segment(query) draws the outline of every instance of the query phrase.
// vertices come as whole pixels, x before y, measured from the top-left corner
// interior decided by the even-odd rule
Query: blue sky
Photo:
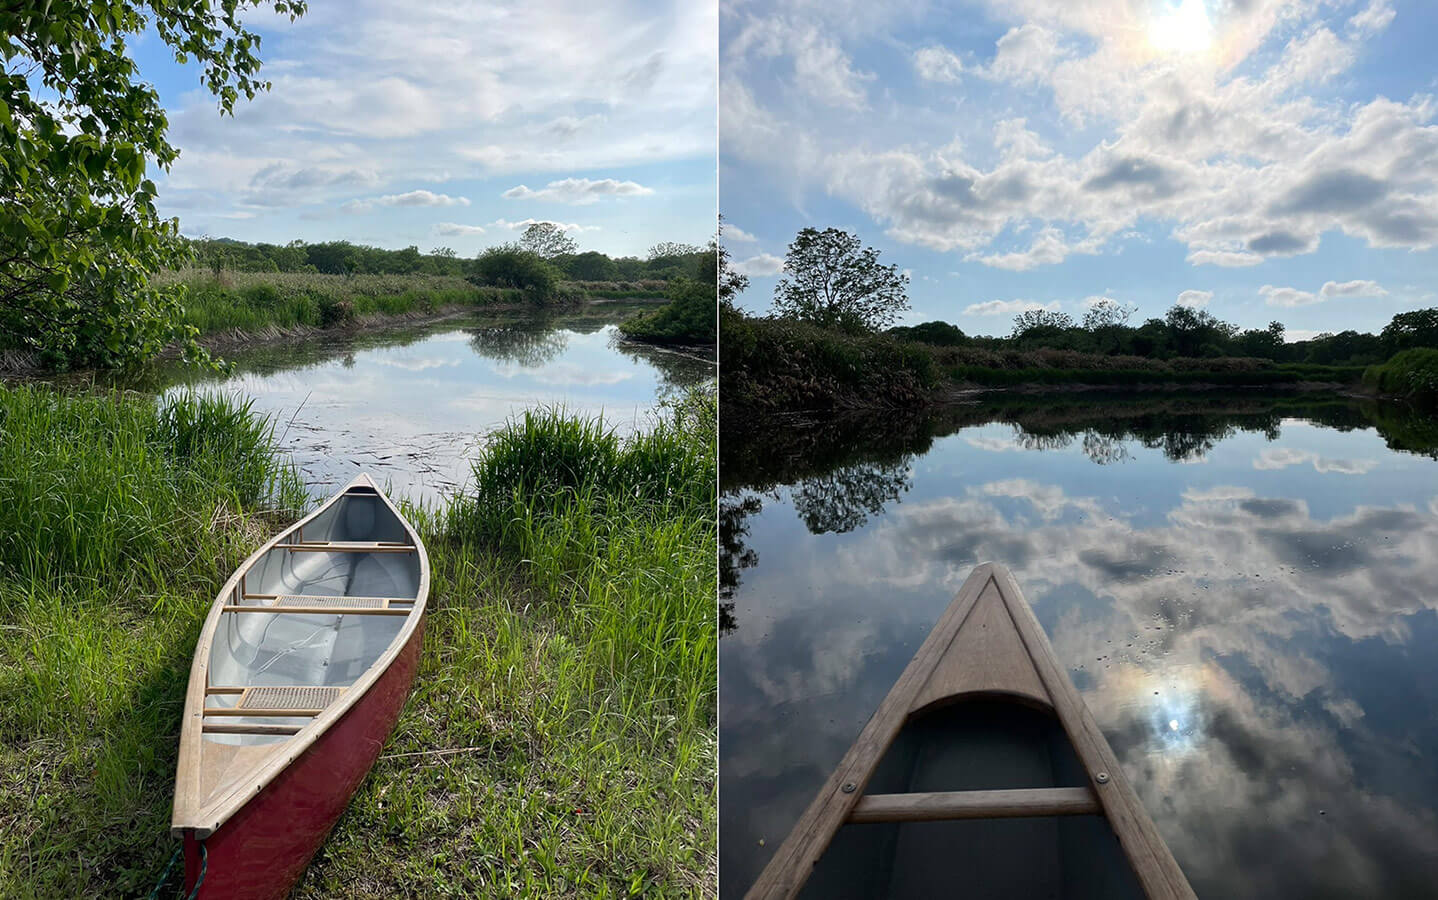
[[[320,1],[295,23],[258,10],[246,21],[262,35],[263,76],[274,82],[272,92],[238,104],[234,118],[220,117],[194,66],[181,66],[155,35],[144,35],[132,48],[144,79],[155,85],[170,116],[170,137],[182,153],[170,172],[157,177],[161,214],[179,216],[184,233],[273,242],[340,239],[386,247],[451,247],[464,256],[515,238],[528,220],[566,224],[582,248],[639,257],[661,239],[701,244],[712,235],[715,212],[715,149],[716,9],[709,4],[628,2],[614,3],[433,3],[422,0]]]
[[[805,226],[846,228],[911,274],[909,323],[945,318],[970,333],[1007,334],[1017,311],[1042,305],[1080,318],[1087,302],[1105,296],[1137,307],[1136,322],[1182,301],[1249,328],[1281,320],[1292,338],[1349,328],[1378,331],[1396,312],[1438,304],[1438,65],[1432,61],[1431,36],[1438,32],[1438,6],[1406,0],[991,0],[963,3],[772,0],[723,0],[720,13],[720,189],[728,249],[752,281],[739,305],[754,311],[768,310],[786,245]]]

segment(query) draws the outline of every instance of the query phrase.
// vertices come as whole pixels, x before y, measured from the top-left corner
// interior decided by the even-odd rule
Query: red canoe
[[[200,636],[189,681],[177,769],[172,833],[184,839],[187,893],[200,881],[199,897],[232,900],[286,897],[380,753],[410,691],[418,661],[430,575],[429,561],[416,531],[366,475],[361,475],[318,509],[253,553],[221,589]]]

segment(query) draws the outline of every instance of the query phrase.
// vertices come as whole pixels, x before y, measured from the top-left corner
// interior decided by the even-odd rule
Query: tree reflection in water
[[[481,356],[503,362],[511,362],[525,368],[539,368],[550,362],[566,349],[568,341],[568,331],[554,328],[552,320],[537,320],[491,326],[470,331],[470,346]]]
[[[1008,397],[959,406],[917,411],[887,411],[882,415],[831,416],[818,421],[788,418],[765,423],[743,418],[723,424],[720,518],[721,635],[735,629],[733,595],[741,583],[741,572],[758,564],[758,552],[745,544],[749,519],[763,510],[760,494],[779,499],[781,488],[787,488],[797,515],[812,534],[847,533],[860,528],[911,488],[910,467],[937,439],[977,426],[1004,421],[1014,428],[1013,447],[1031,452],[1062,451],[1079,439],[1084,455],[1098,466],[1132,461],[1131,445],[1157,450],[1174,462],[1203,461],[1217,444],[1239,433],[1260,433],[1268,442],[1279,439],[1283,420],[1302,417],[1338,431],[1375,426],[1390,448],[1438,458],[1438,426],[1433,417],[1401,405],[1320,398],[1212,393],[1197,395],[1096,395],[1055,401]]]
[[[725,431],[724,626],[743,629],[748,612],[763,626],[731,633],[721,649],[724,683],[721,716],[721,896],[739,898],[885,694],[947,600],[942,595],[980,558],[996,558],[1012,566],[1054,645],[1201,897],[1429,897],[1438,878],[1438,692],[1438,568],[1438,477],[1426,457],[1438,458],[1438,419],[1389,404],[1247,394],[1046,403],[1016,398],[934,412],[918,423],[885,414],[860,423],[783,421],[742,447]],[[995,422],[1001,426],[947,442],[918,464],[939,437]]]

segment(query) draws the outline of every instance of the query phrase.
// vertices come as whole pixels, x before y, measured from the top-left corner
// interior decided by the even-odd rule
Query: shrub
[[[486,249],[475,261],[469,280],[474,284],[523,290],[531,300],[544,301],[554,296],[559,282],[559,274],[556,268],[536,253],[509,244]]]
[[[335,326],[351,324],[355,319],[355,310],[353,301],[326,296],[319,299],[319,309],[320,325],[327,328]]]
[[[1369,367],[1363,374],[1363,383],[1385,393],[1429,404],[1438,402],[1438,349],[1426,348],[1414,348],[1400,352],[1383,364]]]
[[[619,326],[625,337],[657,343],[714,343],[717,302],[717,293],[714,285],[679,277],[671,283],[668,292],[671,302],[654,312],[640,314],[627,320]]]

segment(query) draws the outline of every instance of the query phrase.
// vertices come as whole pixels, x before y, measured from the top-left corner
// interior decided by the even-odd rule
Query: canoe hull
[[[400,652],[371,688],[302,754],[205,840],[205,874],[198,897],[216,900],[278,900],[288,895],[373,765],[395,725],[412,687],[422,643],[423,623],[419,622]],[[186,866],[185,893],[192,890],[201,873],[200,842],[191,828],[184,831]]]

